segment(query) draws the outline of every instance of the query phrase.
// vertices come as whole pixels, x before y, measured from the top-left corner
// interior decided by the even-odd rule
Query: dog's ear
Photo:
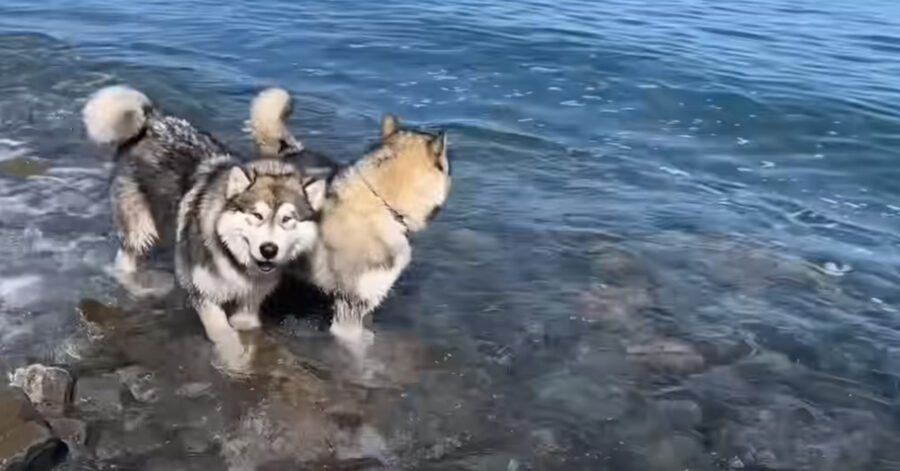
[[[438,156],[442,156],[446,152],[447,142],[447,135],[445,131],[441,131],[437,136],[433,138],[429,144],[429,147],[433,155]]]
[[[399,122],[396,116],[392,114],[388,113],[388,114],[383,115],[381,122],[381,137],[382,139],[386,138],[396,132],[399,128]]]
[[[315,211],[321,209],[324,203],[327,189],[327,180],[323,178],[311,178],[304,183],[304,190],[311,208]]]
[[[447,152],[448,140],[446,132],[441,131],[439,135],[432,139],[429,143],[429,150],[430,150],[436,166],[441,172],[449,173],[449,164]]]
[[[241,167],[236,166],[230,170],[226,187],[226,198],[230,199],[246,190],[251,184],[251,179]]]

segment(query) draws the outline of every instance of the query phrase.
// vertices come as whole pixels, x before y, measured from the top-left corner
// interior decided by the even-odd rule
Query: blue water
[[[143,324],[131,335],[128,361],[153,368],[165,389],[202,375],[217,386],[200,405],[176,395],[150,408],[148,421],[160,432],[126,454],[96,453],[101,464],[160,462],[212,469],[309,469],[874,470],[900,469],[900,300],[896,287],[900,277],[900,6],[891,0],[730,0],[451,2],[244,1],[42,2],[7,0],[0,4],[0,159],[15,162],[26,157],[49,168],[39,176],[0,176],[0,367],[6,370],[33,360],[73,365],[100,361],[106,353],[78,354],[86,337],[75,310],[85,297],[130,310]],[[293,126],[308,145],[350,161],[372,142],[380,113],[391,111],[410,123],[449,129],[455,184],[447,210],[417,241],[413,266],[375,317],[379,380],[348,380],[326,334],[295,318],[272,320],[265,334],[301,364],[317,364],[315,380],[288,371],[247,382],[221,380],[208,366],[208,348],[195,321],[176,298],[163,307],[134,304],[103,271],[115,249],[105,192],[108,166],[84,138],[77,114],[89,92],[111,83],[128,83],[148,93],[159,106],[190,119],[250,156],[249,140],[243,129],[250,97],[266,84],[286,86],[298,97]],[[179,434],[196,428],[213,446],[194,453]],[[221,418],[198,424],[171,420],[190,409]]]

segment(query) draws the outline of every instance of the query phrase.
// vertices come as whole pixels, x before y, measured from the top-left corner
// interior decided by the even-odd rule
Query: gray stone
[[[684,430],[688,430],[696,428],[702,423],[703,417],[703,413],[701,407],[695,401],[683,399],[685,400],[662,400],[657,403],[661,414],[673,428]]]
[[[486,471],[520,469],[519,463],[517,459],[502,452],[497,454],[493,454],[474,456],[469,457],[455,463],[460,469],[468,471]]]
[[[127,388],[136,401],[147,403],[152,403],[158,401],[159,397],[159,390],[153,373],[139,366],[132,366],[120,369],[116,372],[120,380]]]
[[[128,432],[111,428],[105,429],[101,431],[96,443],[94,452],[96,457],[101,460],[109,460],[126,457],[140,456],[156,450],[165,445],[165,438],[153,427],[144,427]]]
[[[207,382],[193,382],[191,383],[186,383],[178,388],[175,393],[178,396],[192,399],[211,394],[212,384]]]
[[[124,430],[128,432],[147,426],[153,414],[152,410],[144,408],[130,408],[123,411],[122,426]]]
[[[99,471],[100,467],[97,463],[95,458],[88,452],[84,450],[80,450],[74,453],[72,449],[69,449],[69,454],[64,461],[55,468],[54,471]]]
[[[335,445],[335,455],[342,460],[347,460],[369,458],[374,458],[379,459],[383,457],[388,449],[384,439],[377,429],[369,425],[364,425],[352,431],[341,430],[336,434]]]
[[[113,418],[122,413],[121,388],[118,376],[114,374],[105,374],[100,376],[79,378],[75,385],[73,397],[74,405],[85,414],[94,415],[104,418]]]
[[[65,369],[54,367],[49,367],[39,364],[33,364],[26,367],[17,369],[13,375],[12,384],[22,389],[35,407],[45,415],[61,415],[64,411],[69,398],[72,380],[70,375]]]
[[[600,422],[614,420],[622,416],[628,408],[629,402],[626,390],[614,384],[591,379],[565,371],[558,371],[539,378],[533,384],[538,399],[587,420]]]
[[[209,434],[202,430],[196,429],[184,429],[178,432],[178,440],[182,445],[185,451],[190,454],[202,454],[209,450],[212,446],[210,439]]]
[[[654,372],[681,374],[690,374],[702,371],[705,367],[705,358],[691,345],[675,339],[655,339],[643,344],[628,346],[626,350],[630,360],[645,368]]]
[[[15,388],[0,388],[0,469],[7,471],[33,471],[50,470],[65,454],[65,447],[59,439],[54,436],[23,393]]]
[[[84,299],[79,305],[78,310],[79,316],[83,324],[91,331],[101,331],[109,329],[113,329],[122,322],[124,316],[120,308],[108,306],[96,300],[90,299]]]
[[[87,426],[85,422],[76,419],[60,417],[47,419],[53,433],[71,447],[84,445],[87,440]]]
[[[705,459],[702,445],[695,439],[688,436],[675,434],[662,437],[647,446],[644,457],[646,462],[643,468],[647,471],[666,471],[674,469],[708,469],[709,464],[703,461]],[[698,466],[697,462],[702,462],[704,466]]]
[[[424,452],[425,459],[434,461],[436,460],[440,460],[462,447],[462,442],[456,437],[446,437],[433,445],[425,449],[425,454]]]
[[[552,429],[545,428],[533,430],[531,434],[534,449],[537,454],[542,455],[561,452],[563,448],[560,444],[555,434]]]

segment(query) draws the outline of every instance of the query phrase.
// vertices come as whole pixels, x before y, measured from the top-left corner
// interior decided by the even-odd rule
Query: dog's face
[[[394,181],[393,187],[398,190],[393,197],[421,226],[413,229],[419,229],[434,217],[446,201],[451,188],[450,165],[448,154],[448,141],[445,133],[432,134],[400,127],[397,118],[392,115],[386,115],[381,122],[381,143],[395,162],[389,178]]]
[[[318,237],[318,230],[315,216],[324,199],[326,182],[320,179],[303,181],[297,173],[268,173],[253,169],[235,167],[230,170],[226,190],[227,204],[216,225],[217,235],[234,258],[247,269],[248,274],[262,276],[277,273],[279,268],[312,249]]]

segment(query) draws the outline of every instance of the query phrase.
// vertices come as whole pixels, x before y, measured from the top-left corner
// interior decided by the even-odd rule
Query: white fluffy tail
[[[125,86],[111,86],[102,89],[93,94],[83,109],[83,120],[88,134],[91,140],[98,144],[108,144],[119,145],[129,140],[142,131],[146,124],[148,112],[152,109],[152,104],[148,97],[135,89]]]
[[[262,157],[277,157],[285,150],[297,151],[302,150],[303,146],[291,133],[287,128],[286,121],[291,114],[293,109],[292,97],[286,90],[279,88],[268,88],[257,95],[252,102],[250,112],[250,128],[252,137]]]

